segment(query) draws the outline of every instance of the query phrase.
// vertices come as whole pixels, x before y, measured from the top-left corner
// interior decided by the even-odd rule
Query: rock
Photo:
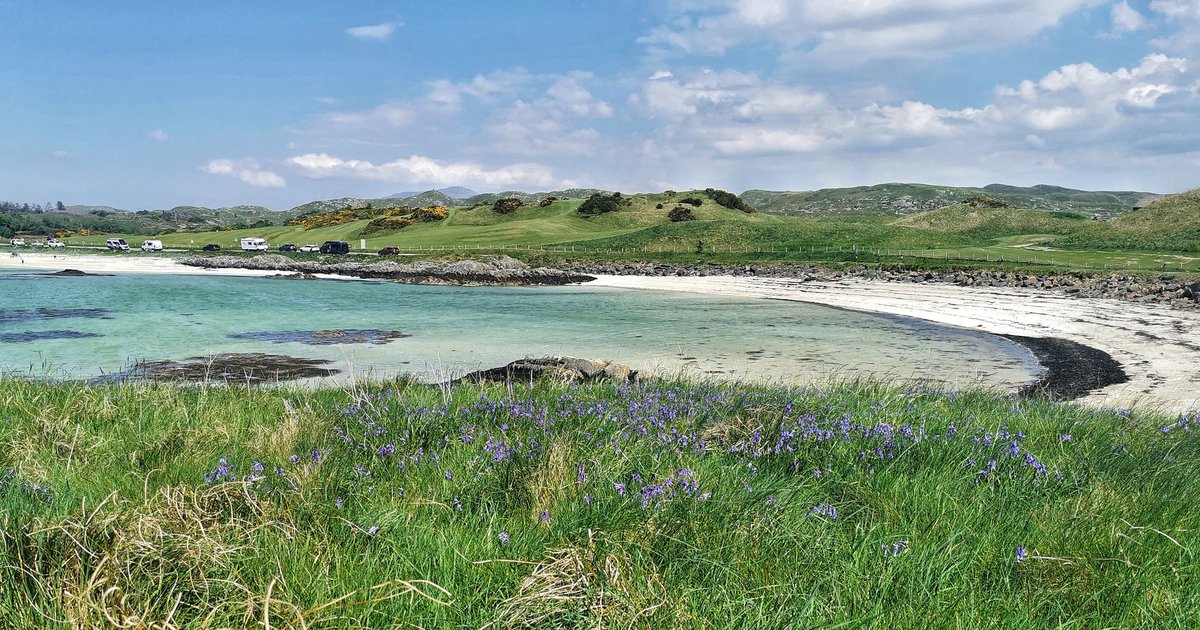
[[[1200,301],[1200,282],[1198,282],[1184,286],[1183,293],[1184,297],[1190,298],[1194,301]]]
[[[624,382],[643,377],[625,365],[604,361],[583,359],[572,357],[543,357],[518,360],[504,366],[470,373],[453,382],[493,382],[516,383],[546,379],[571,382],[579,382],[603,379],[609,379]]]
[[[405,338],[411,335],[397,331],[370,329],[336,329],[334,330],[299,331],[279,331],[245,332],[229,336],[234,339],[243,339],[265,341],[276,343],[298,343],[309,345],[373,344],[378,345],[386,344],[396,339]]]
[[[192,357],[183,361],[165,360],[140,362],[123,371],[89,379],[91,384],[134,382],[181,382],[204,383],[249,384],[253,385],[299,379],[336,375],[340,370],[324,367],[332,361],[259,353],[230,353],[206,357]]]

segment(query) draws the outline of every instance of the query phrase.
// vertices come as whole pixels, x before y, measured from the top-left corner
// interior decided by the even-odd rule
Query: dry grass
[[[232,483],[203,488],[165,487],[139,505],[112,495],[96,507],[83,506],[80,511],[55,524],[31,523],[26,529],[4,535],[4,546],[20,546],[17,574],[23,579],[25,603],[43,617],[76,627],[173,628],[177,618],[204,619],[252,618],[257,609],[256,598],[238,574],[236,563],[245,554],[258,554],[255,545],[258,532],[268,528],[286,539],[295,534],[291,524],[271,519],[245,484]],[[57,602],[57,610],[40,609],[45,602]]]
[[[550,445],[544,458],[538,467],[529,478],[527,488],[532,499],[530,512],[532,519],[539,519],[543,513],[548,513],[554,503],[563,497],[571,486],[573,469],[571,465],[571,448],[566,441],[554,441]]]
[[[627,550],[622,545],[598,545],[594,536],[589,532],[588,545],[583,547],[568,547],[551,551],[521,583],[516,594],[503,601],[497,608],[497,615],[487,627],[630,627],[667,603],[665,590],[656,573],[634,565]],[[645,580],[644,585],[635,575]]]

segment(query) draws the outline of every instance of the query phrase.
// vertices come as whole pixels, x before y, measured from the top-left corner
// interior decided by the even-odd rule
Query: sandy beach
[[[176,258],[160,255],[150,255],[137,251],[109,254],[85,254],[39,250],[30,251],[21,249],[0,252],[0,270],[58,271],[72,269],[94,274],[139,273],[153,273],[238,276],[264,276],[279,273],[272,271],[237,269],[200,269],[179,264]],[[10,252],[16,253],[15,258]]]
[[[1053,291],[1011,288],[977,288],[938,284],[874,282],[855,278],[833,282],[803,282],[792,279],[716,276],[686,277],[600,276],[595,283],[605,286],[662,291],[683,291],[719,295],[800,301],[870,312],[909,317],[997,334],[1064,338],[1104,351],[1121,364],[1130,381],[1091,392],[1075,402],[1095,407],[1152,409],[1179,415],[1200,409],[1200,313],[1105,299],[1078,299]]]
[[[1130,381],[1089,393],[1077,401],[1090,406],[1155,409],[1175,414],[1200,410],[1200,334],[1200,313],[1106,299],[1078,299],[1053,291],[1011,288],[977,288],[938,284],[881,282],[850,278],[834,282],[802,282],[796,279],[714,276],[698,277],[601,276],[592,284],[622,288],[800,301],[876,313],[914,318],[997,334],[1066,339],[1104,351],[1120,363]],[[279,272],[241,269],[205,269],[181,265],[173,257],[140,255],[136,252],[118,255],[30,252],[20,251],[18,257],[0,253],[0,267],[7,270],[52,271],[74,269],[89,273],[154,273],[244,276],[267,276]]]

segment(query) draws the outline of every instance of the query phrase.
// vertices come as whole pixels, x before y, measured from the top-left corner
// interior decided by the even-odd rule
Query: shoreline
[[[1059,395],[1082,394],[1073,401],[1095,408],[1141,408],[1177,415],[1200,409],[1200,372],[1195,367],[1200,356],[1200,345],[1193,332],[1200,329],[1200,313],[1102,298],[1081,299],[1042,290],[1007,287],[965,287],[943,284],[898,283],[849,277],[834,281],[809,281],[798,279],[724,276],[672,277],[601,275],[590,285],[632,289],[691,292],[738,297],[799,301],[873,313],[913,318],[1007,337],[1030,350],[1049,372],[1038,386],[1059,387]],[[1097,374],[1088,369],[1073,369],[1069,366],[1092,366],[1105,355],[1112,361]],[[1092,354],[1074,346],[1083,346],[1104,354]],[[1092,383],[1103,386],[1096,389],[1085,387]],[[1068,362],[1068,351],[1078,355]]]
[[[600,275],[586,285],[810,302],[833,307],[911,318],[1003,336],[1029,350],[1048,373],[1036,384],[1026,387],[1095,407],[1145,407],[1177,415],[1200,408],[1200,372],[1194,369],[1200,346],[1189,331],[1200,330],[1200,312],[1096,297],[1080,298],[1038,289],[1014,287],[970,287],[936,283],[901,283],[855,277],[826,280],[806,278],[740,276],[660,276]],[[178,258],[133,255],[57,254],[30,252],[18,259],[0,255],[0,269],[40,273],[73,269],[89,273],[153,273],[266,277],[279,275],[279,270],[188,267]],[[350,276],[317,274],[325,279],[362,280]]]

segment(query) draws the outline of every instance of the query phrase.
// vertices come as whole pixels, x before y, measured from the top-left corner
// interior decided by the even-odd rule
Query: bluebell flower
[[[1027,551],[1024,546],[1017,546],[1015,554],[1015,559],[1018,563],[1022,562],[1027,559],[1028,555]]]

